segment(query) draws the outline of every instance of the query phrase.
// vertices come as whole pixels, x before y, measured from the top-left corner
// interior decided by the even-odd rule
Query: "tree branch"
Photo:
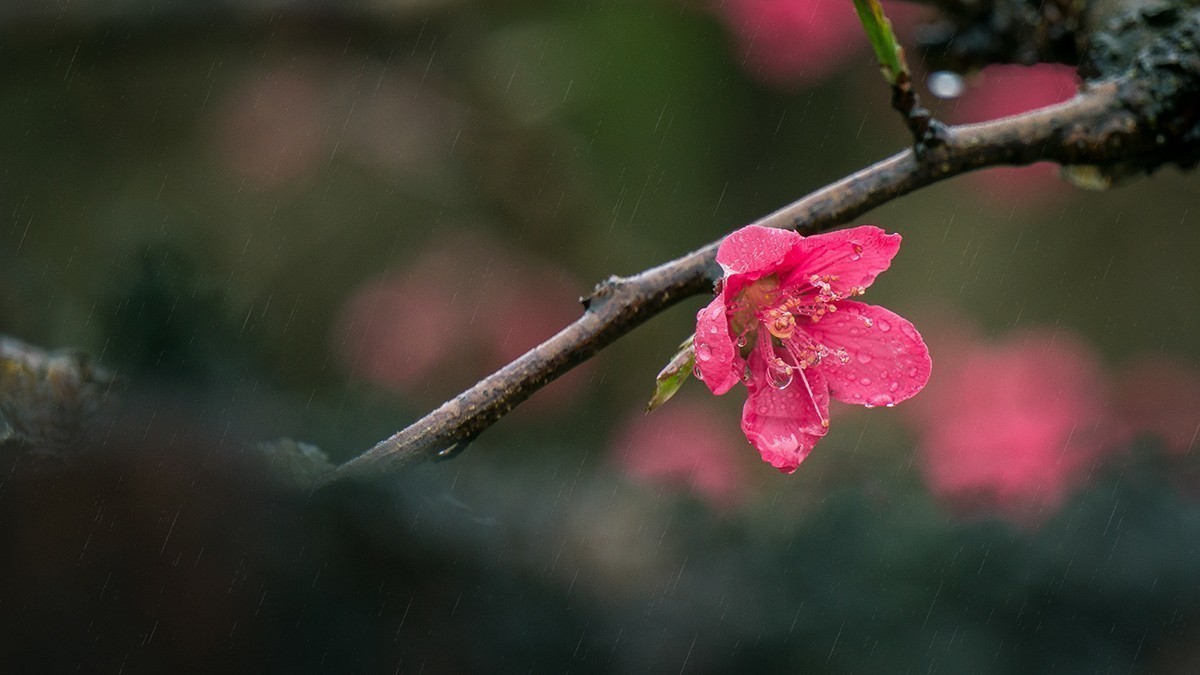
[[[550,339],[409,426],[333,471],[325,481],[397,469],[417,460],[453,456],[480,433],[537,390],[653,316],[681,300],[710,289],[719,272],[714,259],[718,241],[677,259],[628,278],[613,277],[600,284],[584,302],[586,310],[582,317]],[[1131,144],[1138,125],[1133,116],[1119,105],[1118,84],[1111,82],[1091,88],[1065,104],[996,122],[949,128],[944,145],[928,150],[920,162],[909,149],[828,186],[757,221],[759,225],[794,228],[806,233],[823,231],[926,185],[985,166],[1052,160],[1065,164],[1106,162],[1116,156],[1113,150]]]
[[[946,128],[944,142],[917,155],[910,148],[819,190],[763,218],[755,224],[814,233],[840,225],[880,205],[935,182],[984,167],[1050,161],[1107,181],[1137,172],[1149,172],[1168,162],[1190,169],[1200,158],[1200,58],[1200,11],[1161,4],[1121,11],[1105,22],[1111,32],[1098,34],[1099,44],[1086,68],[1109,79],[1089,84],[1069,102],[993,122]],[[550,339],[409,426],[324,476],[323,483],[394,470],[421,459],[451,457],[532,393],[653,316],[681,300],[708,290],[721,273],[714,260],[719,241],[677,259],[628,278],[610,277],[584,299],[585,315]]]

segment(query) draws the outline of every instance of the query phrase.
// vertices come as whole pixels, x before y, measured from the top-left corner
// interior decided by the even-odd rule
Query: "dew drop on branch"
[[[927,87],[933,96],[942,99],[953,99],[961,96],[965,88],[964,80],[959,74],[948,71],[936,71],[927,78]]]

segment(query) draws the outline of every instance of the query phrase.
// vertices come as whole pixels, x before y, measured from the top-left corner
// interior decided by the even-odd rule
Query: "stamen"
[[[814,409],[817,413],[823,428],[829,428],[829,419],[822,414],[820,407],[815,399],[815,396],[805,374],[803,369],[799,371],[801,380],[803,382],[809,396],[810,401],[813,405]]]
[[[793,382],[793,367],[785,362],[775,354],[772,338],[764,331],[760,331],[757,348],[759,353],[766,362],[766,378],[769,385],[781,390],[786,388]]]
[[[765,323],[769,332],[775,337],[784,340],[789,338],[793,335],[796,325],[794,316],[785,309],[774,309],[767,312]]]
[[[793,366],[799,369],[806,369],[815,365],[831,353],[828,347],[814,341],[807,334],[801,333],[791,339],[783,342],[783,346],[787,353],[794,361]],[[807,342],[807,344],[802,343],[801,340]]]
[[[769,384],[777,389],[785,389],[793,382],[794,369],[777,356],[769,360],[766,370]]]

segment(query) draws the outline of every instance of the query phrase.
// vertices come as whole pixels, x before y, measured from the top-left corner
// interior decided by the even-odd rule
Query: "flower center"
[[[827,428],[829,423],[810,384],[806,371],[831,355],[844,365],[851,359],[844,347],[832,347],[817,340],[805,326],[820,321],[825,315],[838,311],[837,302],[863,293],[865,289],[856,286],[841,292],[834,288],[838,276],[813,274],[804,282],[783,286],[775,275],[754,282],[744,290],[734,308],[734,326],[739,335],[737,346],[745,348],[748,343],[747,336],[756,333],[753,349],[757,349],[765,362],[767,383],[778,389],[785,389],[797,381],[801,382],[822,426]],[[871,319],[860,317],[869,327]]]
[[[757,282],[747,289],[744,298],[753,311],[756,322],[764,326],[771,335],[781,341],[789,341],[796,333],[798,322],[806,317],[814,324],[827,314],[838,310],[836,302],[863,293],[865,289],[853,286],[848,292],[840,293],[833,288],[833,283],[839,279],[836,275],[821,275],[813,274],[806,285],[802,283],[789,288],[780,288],[777,278],[771,277],[770,283],[760,287]],[[806,358],[808,365],[816,362]]]

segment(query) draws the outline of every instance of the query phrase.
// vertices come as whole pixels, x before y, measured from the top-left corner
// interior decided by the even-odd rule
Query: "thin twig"
[[[856,12],[879,63],[881,74],[892,90],[892,108],[899,112],[914,139],[914,150],[918,159],[923,159],[926,150],[937,146],[944,142],[945,126],[933,118],[932,113],[921,105],[917,91],[913,86],[911,73],[903,47],[898,40],[879,0],[853,0]]]
[[[945,141],[946,131],[945,125],[937,120],[928,109],[922,106],[918,95],[912,84],[911,75],[907,71],[897,74],[895,81],[891,86],[892,94],[891,102],[893,109],[900,113],[914,140],[914,150],[920,160],[925,158],[927,150],[938,147]]]
[[[1118,81],[1094,84],[1066,103],[993,122],[947,128],[944,144],[928,150],[921,162],[908,149],[817,191],[757,221],[760,225],[796,229],[807,234],[835,227],[871,209],[929,184],[979,168],[998,165],[1023,165],[1047,159],[1062,164],[1088,164],[1135,157],[1145,142],[1136,117],[1124,106]],[[323,482],[396,470],[417,460],[451,456],[537,390],[645,321],[682,299],[708,291],[719,274],[714,259],[718,241],[680,258],[627,278],[613,277],[599,285],[586,301],[584,315],[553,337],[412,424],[331,472]]]

